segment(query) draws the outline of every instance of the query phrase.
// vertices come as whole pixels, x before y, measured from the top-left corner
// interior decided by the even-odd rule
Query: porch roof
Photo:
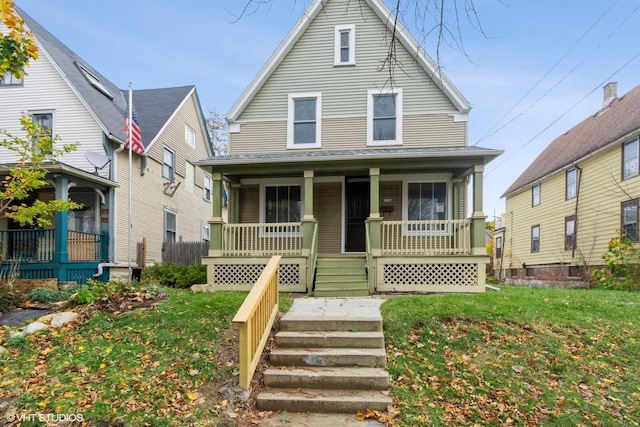
[[[100,176],[80,169],[61,162],[54,163],[46,163],[41,166],[46,170],[48,174],[62,174],[84,181],[82,182],[109,187],[119,187],[118,183],[109,179]],[[11,168],[15,166],[15,163],[11,164],[4,164],[0,165],[0,175],[4,175],[8,173]]]
[[[458,147],[396,148],[353,150],[298,150],[285,152],[216,156],[194,163],[204,169],[228,175],[267,174],[278,174],[295,173],[307,170],[329,173],[341,171],[349,172],[374,167],[389,171],[461,169],[476,165],[484,165],[503,153],[499,150],[471,146],[462,146]]]

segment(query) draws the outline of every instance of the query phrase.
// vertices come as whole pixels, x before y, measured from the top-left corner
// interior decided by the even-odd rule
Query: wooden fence
[[[162,247],[162,263],[172,263],[186,265],[201,264],[202,260],[202,257],[208,255],[209,242],[205,241],[179,242],[173,242],[164,240]]]

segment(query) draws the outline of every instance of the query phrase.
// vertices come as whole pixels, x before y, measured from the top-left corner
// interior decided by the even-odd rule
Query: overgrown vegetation
[[[0,284],[0,314],[10,311],[14,307],[20,304],[24,300],[24,296],[19,292],[16,291],[12,285],[6,283],[4,284]]]
[[[535,425],[558,426],[593,425],[640,425],[640,388],[638,382],[640,373],[640,294],[602,290],[570,290],[504,287],[501,291],[475,295],[414,296],[390,299],[382,306],[389,367],[392,378],[392,392],[401,412],[398,424],[404,426],[427,425],[441,426],[460,425]]]
[[[142,281],[156,283],[161,286],[177,288],[187,288],[194,284],[203,284],[207,282],[206,266],[201,264],[195,264],[187,266],[183,265],[168,263],[163,263],[148,267],[142,271]]]
[[[62,291],[57,289],[45,288],[35,288],[25,294],[25,297],[32,302],[47,303],[57,302],[65,300],[75,291],[69,290]]]
[[[593,274],[593,278],[597,287],[605,289],[640,291],[640,251],[632,241],[625,236],[612,238],[609,242],[607,252],[602,256],[604,268],[594,270]]]

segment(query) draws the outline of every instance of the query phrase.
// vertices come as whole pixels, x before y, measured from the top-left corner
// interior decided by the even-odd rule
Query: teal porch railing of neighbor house
[[[56,254],[56,238],[59,238],[57,229],[37,229],[35,230],[0,230],[0,277],[5,278],[11,277],[19,279],[35,279],[56,278],[61,281],[72,282],[83,284],[97,272],[98,264],[107,260],[108,256],[108,234],[103,234],[72,231],[67,231],[67,238],[62,240],[59,245],[63,250]]]

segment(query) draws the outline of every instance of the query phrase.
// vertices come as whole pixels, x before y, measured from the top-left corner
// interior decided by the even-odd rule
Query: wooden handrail
[[[279,267],[281,256],[277,255],[272,257],[240,307],[233,320],[239,326],[240,338],[239,344],[240,348],[239,367],[240,375],[239,386],[248,390],[252,378],[267,340],[278,310],[279,298]]]

